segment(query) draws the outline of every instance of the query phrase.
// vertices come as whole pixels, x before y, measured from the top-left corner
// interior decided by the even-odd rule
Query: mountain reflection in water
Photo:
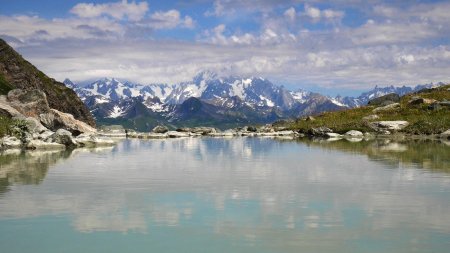
[[[184,138],[161,140],[125,140],[112,148],[101,150],[80,150],[52,152],[29,152],[0,155],[0,242],[8,252],[21,252],[14,238],[36,238],[34,252],[55,252],[106,251],[106,244],[109,252],[140,252],[144,251],[167,252],[215,252],[218,247],[224,252],[297,252],[301,251],[322,252],[381,252],[441,251],[450,247],[450,201],[449,146],[439,142],[396,142],[381,140],[354,142],[343,140],[331,142],[320,140],[294,140],[266,138]],[[52,237],[60,236],[63,243],[51,241]],[[92,237],[96,242],[86,243]],[[86,237],[73,236],[74,232]]]

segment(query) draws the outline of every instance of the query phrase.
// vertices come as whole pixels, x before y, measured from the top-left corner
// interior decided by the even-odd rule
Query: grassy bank
[[[290,129],[302,132],[306,132],[310,129],[316,127],[325,126],[330,128],[337,133],[344,133],[350,130],[369,131],[373,131],[368,126],[368,121],[362,118],[376,114],[379,118],[371,121],[381,121],[404,120],[408,121],[410,125],[402,131],[408,134],[438,134],[443,132],[450,128],[450,111],[448,107],[444,107],[439,110],[429,110],[429,104],[410,105],[409,102],[415,95],[425,99],[433,99],[439,101],[450,100],[450,85],[446,85],[435,89],[421,91],[421,92],[404,96],[401,99],[399,108],[393,110],[374,113],[375,106],[366,106],[358,108],[334,112],[328,112],[315,116],[315,120],[310,120],[300,119],[287,124]]]
[[[13,120],[9,119],[10,118],[0,116],[0,137],[2,137],[6,135],[11,134],[11,133],[13,126]]]

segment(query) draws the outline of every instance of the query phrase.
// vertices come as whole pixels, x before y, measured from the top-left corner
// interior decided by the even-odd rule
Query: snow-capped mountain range
[[[422,85],[415,88],[405,87],[377,87],[356,97],[330,97],[304,90],[290,91],[261,77],[220,77],[212,72],[206,71],[200,73],[190,81],[177,84],[158,84],[142,85],[110,78],[100,79],[86,86],[82,87],[67,79],[63,82],[69,87],[74,89],[91,111],[99,123],[116,124],[124,124],[128,127],[140,130],[148,130],[156,124],[171,124],[175,126],[180,126],[200,124],[205,125],[238,125],[256,123],[266,123],[285,118],[290,118],[364,105],[371,99],[391,93],[402,95],[419,89],[428,88],[436,85]]]

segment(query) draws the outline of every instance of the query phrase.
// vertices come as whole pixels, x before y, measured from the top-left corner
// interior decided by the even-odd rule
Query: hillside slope
[[[369,126],[371,122],[380,121],[406,121],[410,124],[400,131],[409,134],[438,134],[450,129],[450,85],[446,85],[436,88],[426,89],[401,97],[399,104],[391,109],[378,109],[384,105],[372,106],[365,106],[357,108],[340,111],[322,113],[313,119],[309,118],[298,119],[292,122],[286,123],[282,123],[294,130],[306,133],[312,128],[325,127],[330,128],[333,132],[342,134],[350,130],[358,130],[364,132],[372,132],[375,130]]]
[[[0,38],[0,95],[6,94],[9,90],[17,88],[27,90],[39,89],[45,92],[50,107],[63,112],[72,114],[77,119],[85,122],[92,126],[95,126],[95,122],[90,112],[74,91],[63,84],[50,78],[27,61],[3,40]]]

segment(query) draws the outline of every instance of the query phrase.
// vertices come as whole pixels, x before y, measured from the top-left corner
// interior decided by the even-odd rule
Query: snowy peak
[[[311,92],[303,90],[304,89],[299,89],[295,91],[291,91],[290,93],[295,100],[300,103],[304,103],[308,100],[311,95]]]
[[[67,87],[73,89],[78,88],[78,86],[69,79],[67,77],[63,82],[66,86]]]

